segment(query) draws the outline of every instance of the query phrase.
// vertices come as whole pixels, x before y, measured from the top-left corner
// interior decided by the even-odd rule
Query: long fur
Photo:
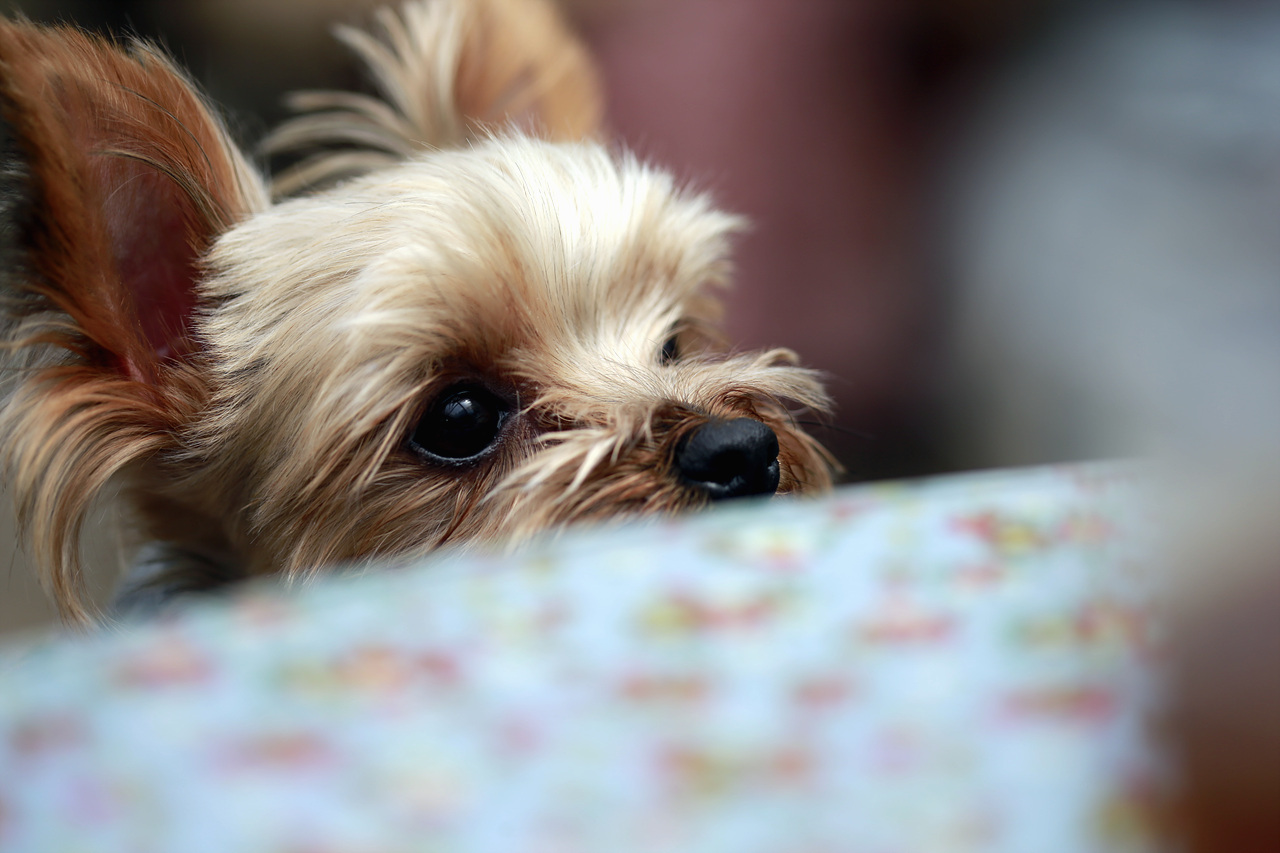
[[[792,408],[827,406],[820,384],[784,350],[733,355],[718,342],[715,288],[729,276],[728,239],[739,223],[663,173],[589,140],[600,130],[599,88],[585,54],[543,0],[420,0],[378,17],[383,40],[348,29],[341,36],[367,62],[385,100],[340,93],[307,95],[299,103],[318,112],[284,125],[272,145],[314,151],[277,191],[312,190],[276,204],[189,83],[153,50],[136,44],[126,49],[68,30],[44,30],[21,22],[0,24],[0,92],[22,163],[23,197],[6,206],[19,227],[4,285],[14,321],[7,337],[15,385],[2,420],[11,479],[26,532],[65,617],[89,619],[80,589],[78,531],[89,505],[109,483],[122,483],[136,511],[141,540],[198,557],[184,573],[204,578],[220,559],[236,574],[283,573],[297,577],[337,562],[426,553],[446,542],[515,541],[541,529],[583,519],[682,510],[706,501],[672,473],[679,440],[712,418],[756,417],[778,434],[782,493],[825,488],[831,467],[823,449],[793,423]],[[458,379],[483,381],[519,401],[498,448],[482,462],[463,468],[428,464],[405,444],[429,400]],[[664,359],[663,342],[675,332],[680,358]]]
[[[289,102],[303,114],[278,127],[263,144],[268,153],[322,148],[316,154],[274,180],[275,193],[282,195],[382,168],[414,155],[424,148],[458,147],[482,138],[492,129],[519,124],[547,139],[578,140],[595,133],[603,112],[600,88],[585,50],[566,30],[552,6],[544,0],[487,0],[471,2],[407,3],[398,14],[385,7],[375,15],[384,39],[350,27],[337,27],[337,36],[363,60],[382,98],[347,92],[299,92]],[[322,150],[331,144],[344,146],[342,150]]]
[[[267,201],[263,186],[189,82],[160,53],[138,42],[120,50],[70,28],[44,29],[19,21],[0,25],[0,106],[22,166],[7,188],[22,219],[5,223],[21,250],[6,252],[7,347],[15,354],[6,366],[11,391],[2,420],[19,523],[65,617],[84,620],[78,534],[91,501],[121,470],[164,449],[177,425],[190,419],[205,394],[200,380],[183,362],[155,359],[157,348],[178,354],[189,350],[189,327],[156,325],[162,313],[137,310],[156,296],[148,288],[157,278],[193,267],[215,233]],[[138,246],[160,238],[168,244],[163,252],[138,251]],[[173,292],[168,298],[191,301],[191,293]]]

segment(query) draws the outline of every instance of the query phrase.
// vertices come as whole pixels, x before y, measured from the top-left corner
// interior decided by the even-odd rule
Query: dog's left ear
[[[69,317],[86,360],[143,384],[158,385],[163,364],[191,353],[189,326],[194,306],[198,259],[217,235],[254,208],[266,204],[259,181],[195,89],[165,57],[146,44],[134,43],[128,50],[75,29],[41,27],[21,21],[0,21],[0,105],[8,138],[6,204],[17,244],[13,249],[27,296]]]
[[[126,48],[71,28],[44,28],[22,21],[0,21],[0,114],[3,118],[4,167],[0,175],[0,255],[12,394],[3,414],[4,450],[20,520],[46,580],[66,617],[81,617],[78,530],[90,503],[118,471],[171,448],[174,434],[200,400],[197,344],[192,335],[200,257],[222,230],[267,202],[261,183],[193,87],[159,52],[138,43]]]
[[[264,144],[269,154],[335,146],[314,156],[278,178],[274,187],[279,195],[384,167],[422,150],[458,147],[509,126],[555,141],[573,141],[596,136],[602,128],[602,87],[588,52],[566,25],[552,0],[410,0],[398,12],[384,8],[376,15],[382,39],[356,29],[341,26],[336,33],[365,63],[382,98],[343,92],[301,92],[291,97],[290,105],[304,114],[281,125]]]

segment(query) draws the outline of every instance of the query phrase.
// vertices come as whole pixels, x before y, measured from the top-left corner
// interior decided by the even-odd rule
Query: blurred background
[[[563,0],[602,65],[613,135],[750,218],[753,230],[739,241],[737,280],[728,318],[732,337],[746,346],[786,345],[827,374],[839,408],[830,428],[817,431],[839,457],[851,481],[1106,457],[1230,451],[1249,466],[1272,461],[1280,390],[1280,3],[1251,0]],[[163,43],[225,109],[236,136],[250,148],[283,115],[282,95],[293,88],[362,87],[357,70],[328,34],[333,22],[364,23],[375,0],[21,0],[13,5],[32,18],[145,35]],[[0,632],[47,620],[19,552],[0,568]]]

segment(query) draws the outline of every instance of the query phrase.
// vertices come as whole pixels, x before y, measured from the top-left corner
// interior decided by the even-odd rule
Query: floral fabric
[[[747,504],[680,520],[573,533],[508,556],[456,554],[409,567],[328,579],[300,589],[259,588],[158,621],[12,648],[0,655],[0,850],[39,853],[410,853],[878,853],[1148,851],[1159,849],[1153,810],[1166,779],[1146,729],[1160,653],[1132,488],[1115,468],[1099,466],[964,476],[911,484],[850,488],[819,501]]]

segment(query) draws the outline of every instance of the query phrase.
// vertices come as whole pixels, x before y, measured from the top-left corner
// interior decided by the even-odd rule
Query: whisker
[[[874,433],[870,433],[819,421],[811,421],[795,420],[794,423],[807,427],[824,429],[837,432],[857,438],[870,441],[878,441],[880,437]]]

